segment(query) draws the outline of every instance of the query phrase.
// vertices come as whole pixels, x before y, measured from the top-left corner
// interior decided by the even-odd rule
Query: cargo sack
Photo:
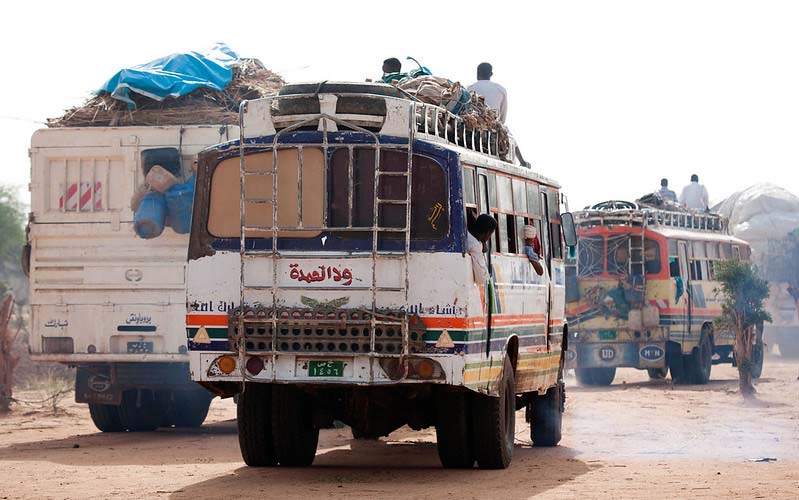
[[[159,165],[154,165],[149,171],[145,178],[146,183],[154,190],[160,193],[165,193],[175,185],[179,183],[178,178],[166,169]]]
[[[130,204],[132,212],[136,212],[140,206],[142,200],[146,193],[150,191],[149,186],[145,184],[141,184],[135,189],[134,193],[131,198]]]
[[[134,228],[136,233],[140,238],[149,239],[157,237],[163,232],[166,218],[166,200],[163,194],[156,192],[148,192],[142,199],[139,207],[135,214],[134,221]]]
[[[397,87],[423,102],[443,107],[455,115],[460,114],[465,108],[469,102],[470,98],[469,92],[461,86],[460,82],[453,82],[444,78],[427,75],[414,78],[409,78],[400,82]]]
[[[170,225],[175,232],[181,234],[190,233],[194,190],[194,178],[192,177],[185,183],[177,184],[171,187],[165,194],[167,211],[169,215]]]

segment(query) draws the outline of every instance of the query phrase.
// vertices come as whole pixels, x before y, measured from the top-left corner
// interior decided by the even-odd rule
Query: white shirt
[[[483,285],[489,276],[483,251],[483,244],[467,231],[467,250],[472,260],[473,275],[475,283]]]
[[[680,203],[686,206],[687,208],[697,210],[706,210],[709,205],[709,200],[708,193],[705,187],[697,182],[692,182],[683,188],[680,198]]]
[[[469,86],[468,90],[473,91],[484,97],[486,105],[497,111],[500,121],[504,124],[507,113],[507,93],[503,86],[489,80],[479,80]]]

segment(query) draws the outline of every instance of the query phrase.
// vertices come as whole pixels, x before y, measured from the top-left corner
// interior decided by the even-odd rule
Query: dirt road
[[[91,424],[85,406],[65,402],[65,412],[57,416],[33,407],[17,406],[11,415],[0,417],[0,499],[190,499],[277,498],[281,500],[338,497],[351,499],[392,498],[514,499],[543,498],[617,499],[622,498],[769,498],[799,499],[799,364],[782,363],[768,358],[756,403],[745,403],[737,393],[736,372],[729,366],[715,366],[709,386],[674,387],[667,381],[648,381],[645,372],[622,370],[611,388],[589,389],[570,387],[563,442],[554,449],[531,449],[522,411],[517,414],[517,446],[512,467],[503,471],[453,471],[440,469],[432,430],[417,432],[403,429],[378,442],[350,440],[349,429],[323,430],[315,465],[306,469],[251,469],[244,466],[239,455],[235,423],[235,407],[230,400],[214,402],[207,424],[195,431],[166,430],[140,434],[101,434]],[[36,394],[16,394],[33,399]],[[753,459],[777,459],[754,463]]]

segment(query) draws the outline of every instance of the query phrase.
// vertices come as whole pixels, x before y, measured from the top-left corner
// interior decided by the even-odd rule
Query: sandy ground
[[[282,500],[316,498],[492,498],[501,499],[552,498],[609,499],[632,498],[736,498],[799,499],[799,366],[769,358],[758,385],[758,401],[745,403],[737,392],[736,372],[729,366],[715,366],[708,386],[674,387],[667,381],[648,381],[645,372],[622,370],[611,388],[590,389],[570,387],[562,446],[546,450],[529,447],[529,432],[519,411],[517,445],[512,466],[505,471],[441,470],[436,453],[434,431],[413,432],[405,428],[378,442],[350,440],[349,429],[323,430],[314,467],[303,469],[252,469],[245,467],[239,455],[233,401],[214,400],[207,424],[194,431],[167,430],[136,434],[101,434],[91,424],[86,406],[63,402],[64,412],[55,416],[37,406],[18,405],[10,415],[0,417],[0,499],[189,499],[278,498]],[[20,392],[16,397],[34,399],[37,394]]]

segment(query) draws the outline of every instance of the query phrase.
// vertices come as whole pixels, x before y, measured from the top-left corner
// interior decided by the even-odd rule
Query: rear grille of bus
[[[271,308],[249,308],[245,311],[243,340],[247,351],[272,351],[274,343],[277,352],[294,353],[329,353],[366,354],[372,352],[371,339],[371,311],[351,309],[319,310],[300,308],[279,310],[277,316],[277,333],[273,329]],[[403,313],[392,310],[378,310],[375,316],[374,341],[374,354],[398,355],[403,353],[403,342],[402,323],[407,317],[408,325],[408,353],[421,353],[424,347],[424,326],[418,316],[407,316]],[[240,338],[238,309],[230,312],[228,335],[231,350],[236,350],[236,343]]]

